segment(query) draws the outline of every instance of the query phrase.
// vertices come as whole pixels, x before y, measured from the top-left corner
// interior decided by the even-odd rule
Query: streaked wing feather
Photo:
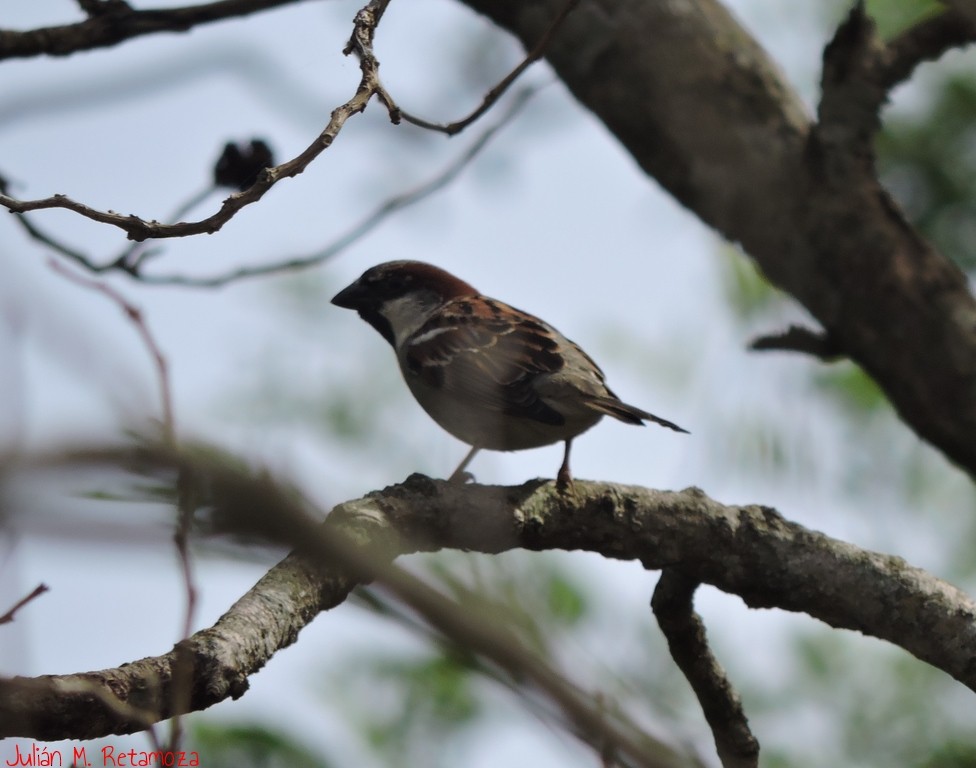
[[[415,333],[407,352],[407,366],[432,378],[432,382],[486,409],[556,425],[564,423],[564,417],[541,400],[531,384],[535,376],[560,370],[565,363],[557,350],[558,344],[544,324],[531,316],[492,300],[484,300],[481,314],[467,310],[465,301],[457,301],[447,305]],[[511,313],[520,319],[516,322],[504,318]]]

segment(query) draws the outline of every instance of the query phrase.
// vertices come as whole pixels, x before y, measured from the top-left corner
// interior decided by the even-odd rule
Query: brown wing
[[[564,424],[564,417],[541,400],[531,384],[535,376],[559,371],[564,365],[553,330],[539,319],[494,300],[462,298],[448,304],[411,336],[406,345],[405,359],[408,372],[426,377],[429,384],[440,387],[475,407],[555,425]]]

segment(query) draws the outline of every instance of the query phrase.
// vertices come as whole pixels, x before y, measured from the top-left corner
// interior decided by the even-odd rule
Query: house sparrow
[[[418,403],[443,428],[472,448],[450,479],[458,480],[479,449],[514,451],[565,441],[565,453],[556,481],[564,488],[571,480],[569,460],[571,441],[607,415],[637,426],[648,420],[682,433],[682,427],[621,401],[606,385],[603,372],[585,352],[543,320],[479,293],[474,287],[438,267],[415,261],[394,261],[374,266],[332,299],[333,305],[354,310],[393,346],[404,379]]]

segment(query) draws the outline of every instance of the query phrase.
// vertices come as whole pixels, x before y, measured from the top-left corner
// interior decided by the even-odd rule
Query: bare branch
[[[580,0],[568,0],[552,21],[536,45],[516,68],[485,95],[480,106],[465,118],[449,124],[439,124],[430,122],[401,110],[400,114],[403,120],[416,126],[444,133],[450,136],[459,133],[486,113],[524,71],[544,56],[546,50],[554,35],[570,12],[579,4]]]
[[[243,208],[261,199],[267,191],[279,181],[302,173],[315,158],[330,147],[349,118],[364,111],[371,98],[376,95],[387,108],[394,123],[399,122],[399,113],[392,99],[382,86],[378,76],[378,63],[371,48],[376,27],[389,0],[372,0],[355,16],[353,32],[344,52],[354,52],[359,59],[362,76],[356,94],[347,102],[333,110],[330,121],[314,142],[295,158],[276,166],[264,169],[251,187],[227,198],[216,213],[199,221],[170,224],[144,220],[137,216],[97,210],[61,194],[30,201],[18,200],[4,193],[0,194],[0,204],[15,213],[57,208],[70,210],[94,221],[115,226],[125,231],[129,239],[138,241],[215,233]]]
[[[175,285],[205,288],[219,287],[243,279],[287,272],[318,265],[334,257],[373,231],[394,214],[424,200],[449,185],[482,151],[497,134],[514,119],[531,97],[538,92],[539,88],[526,88],[515,95],[511,103],[501,118],[479,135],[475,141],[440,173],[416,187],[389,198],[329,245],[313,254],[253,267],[244,267],[221,274],[208,277],[196,277],[181,275],[163,275],[141,274],[135,276],[143,283],[157,285]]]
[[[162,248],[154,248],[146,241],[141,242],[133,242],[126,248],[113,260],[102,269],[117,269],[137,277],[149,259],[161,253]],[[220,187],[216,185],[210,185],[192,194],[167,218],[171,221],[177,221],[187,214]]]
[[[253,184],[261,170],[272,165],[271,148],[262,139],[252,139],[248,145],[239,146],[233,143],[227,143],[215,166],[213,183],[193,193],[167,217],[166,221],[179,221],[220,187],[229,186],[243,192]],[[97,274],[116,270],[137,277],[150,258],[159,254],[162,250],[148,245],[147,241],[133,242],[118,255],[107,262],[99,263],[81,251],[62,242],[35,224],[29,215],[21,214],[15,218],[32,239],[63,255],[89,271]],[[10,185],[0,176],[0,192],[7,194]]]
[[[724,768],[754,768],[758,766],[759,744],[751,732],[740,698],[709,647],[703,622],[693,608],[693,597],[698,584],[673,568],[665,568],[655,590],[651,604],[662,631],[666,637],[672,657],[689,682],[702,707],[706,719],[712,730],[718,753]]]
[[[449,185],[478,156],[503,128],[510,124],[532,97],[545,86],[528,86],[516,92],[500,118],[481,133],[461,154],[438,174],[414,188],[388,198],[336,240],[313,254],[295,257],[255,267],[244,267],[208,277],[198,277],[175,274],[167,275],[145,274],[142,269],[156,252],[146,249],[144,242],[134,243],[111,261],[99,264],[83,253],[57,240],[35,225],[26,214],[16,218],[33,238],[74,261],[91,272],[98,273],[119,270],[144,283],[156,285],[174,285],[203,288],[221,287],[239,280],[293,271],[318,265],[336,256],[377,228],[386,220],[400,211],[424,200]],[[171,218],[175,219],[198,204],[215,187],[211,187],[196,193],[180,206]],[[0,191],[6,192],[6,188],[0,185]]]
[[[976,41],[976,21],[955,10],[947,10],[933,17],[922,20],[889,42],[879,65],[879,79],[888,91],[909,78],[919,64],[937,59],[950,50]]]
[[[26,605],[44,593],[49,591],[49,587],[42,583],[37,586],[32,592],[20,600],[5,613],[0,616],[0,625],[10,623],[14,621],[17,612]]]
[[[163,32],[186,32],[199,25],[250,14],[291,4],[301,0],[228,0],[174,8],[135,10],[120,0],[101,2],[94,0],[83,0],[82,7],[89,15],[88,19],[75,24],[24,31],[0,30],[0,59],[32,57],[43,55],[63,56],[86,50],[112,46],[120,42],[136,37]]]

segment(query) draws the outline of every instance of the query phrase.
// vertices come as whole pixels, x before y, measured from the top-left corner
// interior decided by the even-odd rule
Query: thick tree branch
[[[295,3],[302,0],[221,0],[214,2],[175,8],[135,10],[123,2],[104,3],[105,7],[93,12],[97,6],[90,5],[89,18],[74,24],[23,31],[11,30],[0,30],[0,59],[30,57],[42,55],[63,56],[82,51],[111,46],[131,38],[163,32],[186,32],[199,25],[246,15]]]
[[[586,549],[615,559],[638,560],[648,569],[678,568],[685,578],[740,595],[747,604],[807,613],[834,627],[851,629],[895,643],[976,691],[976,603],[955,588],[897,558],[863,550],[788,522],[770,508],[723,506],[695,488],[676,493],[577,480],[571,494],[558,492],[551,482],[534,481],[518,487],[460,486],[415,475],[404,483],[336,507],[329,521],[367,549],[332,543],[334,558],[317,570],[295,554],[273,569],[211,628],[199,632],[170,653],[102,672],[3,681],[0,685],[0,736],[21,735],[44,739],[83,738],[135,730],[184,710],[173,705],[171,685],[180,652],[192,661],[193,687],[184,709],[198,710],[245,692],[249,676],[262,667],[276,650],[294,642],[300,629],[320,611],[339,605],[361,578],[384,578],[384,561],[400,553],[453,548],[493,553],[514,549]],[[193,468],[213,491],[217,518],[284,540],[313,541],[284,511],[295,499],[275,488],[266,477],[248,478],[241,473],[198,461]]]
[[[968,20],[972,24],[976,25],[976,0],[943,0],[944,4]]]
[[[889,90],[873,70],[882,55],[883,47],[872,19],[868,17],[861,2],[857,2],[823,51],[822,94],[818,110],[819,121],[814,136],[827,161],[836,165],[831,170],[834,175],[873,174],[873,138],[880,125],[880,110]]]
[[[642,167],[681,202],[730,240],[741,244],[771,281],[801,302],[845,352],[877,381],[901,416],[915,431],[976,477],[976,304],[962,272],[917,235],[876,179],[869,154],[845,163],[846,136],[865,137],[863,114],[846,109],[843,98],[827,105],[828,124],[815,128],[796,94],[761,48],[717,0],[691,0],[681,3],[650,3],[639,0],[583,0],[551,40],[546,57],[576,98],[602,120]],[[492,0],[464,0],[531,46],[559,5],[559,0],[527,0],[518,4]],[[841,68],[831,68],[831,94],[866,92],[878,108],[886,92],[884,84],[845,80]],[[852,26],[848,51],[874,51],[877,43]],[[950,5],[961,14],[972,12],[973,0],[956,0]]]

